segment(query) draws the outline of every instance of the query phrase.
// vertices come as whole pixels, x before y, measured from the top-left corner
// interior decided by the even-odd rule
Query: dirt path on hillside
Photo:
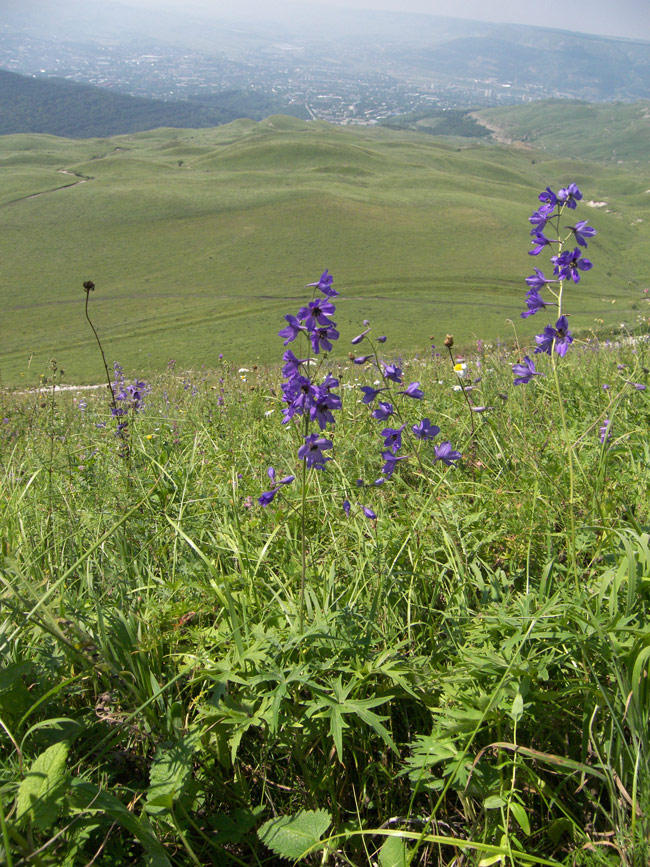
[[[482,126],[490,131],[493,139],[498,143],[528,150],[533,149],[531,145],[525,143],[519,140],[513,139],[506,131],[504,127],[500,126],[492,121],[488,121],[481,116],[479,111],[467,114]]]
[[[32,199],[74,187],[92,180],[90,177],[83,177],[71,183],[56,188],[21,197],[17,199],[6,202],[1,206],[7,206],[31,199]],[[78,177],[75,173],[70,171],[61,169],[57,172],[74,177]]]

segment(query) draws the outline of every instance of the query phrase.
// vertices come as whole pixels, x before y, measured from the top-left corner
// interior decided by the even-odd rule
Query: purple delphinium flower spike
[[[439,445],[434,446],[435,455],[434,460],[439,460],[448,466],[453,466],[455,461],[457,461],[462,458],[462,454],[455,450],[453,450],[449,441],[445,441]]]
[[[413,434],[417,439],[421,439],[426,441],[433,440],[440,432],[440,428],[435,425],[431,425],[429,418],[424,418],[419,424],[411,426]]]
[[[560,357],[564,357],[568,349],[569,345],[574,341],[568,326],[568,318],[563,314],[557,321],[555,327],[549,325],[545,327],[543,334],[536,335],[535,339],[538,344],[534,353],[545,353],[550,355],[554,346],[555,350]]]
[[[525,384],[531,380],[533,376],[544,376],[544,374],[536,370],[534,362],[527,356],[525,356],[522,363],[512,365],[512,371],[515,376],[514,385]]]

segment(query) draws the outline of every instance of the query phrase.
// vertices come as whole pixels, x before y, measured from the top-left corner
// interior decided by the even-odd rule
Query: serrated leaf
[[[408,867],[410,860],[409,854],[405,842],[402,838],[392,836],[386,838],[381,848],[379,855],[379,863],[380,867]]]
[[[66,761],[69,749],[69,742],[61,741],[49,747],[37,757],[19,787],[16,804],[16,819],[28,816],[38,830],[46,830],[54,824],[59,814],[60,804],[66,789],[68,777],[66,770]]]
[[[271,819],[264,823],[258,830],[258,838],[273,852],[281,857],[291,860],[298,860],[319,843],[321,837],[329,827],[332,820],[330,814],[323,810],[309,811],[304,810],[293,816],[287,816]]]

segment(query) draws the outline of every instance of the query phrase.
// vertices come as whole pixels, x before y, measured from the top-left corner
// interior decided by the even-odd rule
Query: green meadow
[[[338,322],[343,338],[355,334],[362,319],[391,319],[395,353],[427,352],[431,338],[453,332],[461,345],[484,339],[514,339],[511,319],[523,344],[530,340],[535,328],[519,319],[527,274],[532,273],[526,220],[540,188],[576,181],[599,206],[584,210],[603,239],[594,255],[593,279],[572,291],[572,328],[584,331],[635,324],[639,299],[646,283],[650,170],[571,160],[549,153],[377,128],[345,128],[279,116],[260,122],[241,120],[218,128],[197,130],[166,129],[109,139],[69,140],[36,134],[0,137],[0,226],[4,243],[0,265],[3,338],[0,348],[0,374],[5,387],[36,383],[54,356],[72,383],[101,381],[92,335],[84,317],[84,280],[96,282],[90,309],[109,356],[131,371],[159,371],[172,357],[188,367],[213,364],[219,352],[236,363],[271,363],[277,359],[275,334],[295,303],[296,289],[329,268],[346,299],[345,314]]]

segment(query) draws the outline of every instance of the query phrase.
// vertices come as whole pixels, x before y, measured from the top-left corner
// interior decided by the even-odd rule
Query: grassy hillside
[[[4,242],[0,273],[3,340],[0,350],[0,371],[4,385],[36,381],[54,355],[71,381],[99,382],[103,373],[84,314],[83,280],[93,279],[98,288],[91,298],[91,311],[109,355],[131,370],[161,368],[171,356],[185,366],[211,365],[220,352],[235,363],[277,361],[277,334],[285,312],[295,312],[295,288],[329,268],[345,298],[344,315],[337,320],[344,339],[353,336],[364,318],[391,322],[395,351],[429,352],[430,336],[453,332],[459,341],[513,337],[511,318],[524,342],[538,331],[538,323],[519,320],[527,275],[532,273],[527,220],[540,189],[576,181],[590,200],[607,205],[582,211],[581,218],[591,217],[600,235],[589,249],[595,268],[572,293],[573,328],[591,329],[599,318],[609,324],[635,321],[636,305],[646,284],[650,172],[576,161],[514,147],[476,145],[462,149],[429,135],[374,128],[352,129],[276,116],[259,123],[243,120],[219,128],[189,130],[165,129],[102,140],[69,141],[47,136],[6,136],[0,139],[0,228]]]
[[[609,103],[590,103],[578,101],[552,100],[521,106],[479,110],[475,116],[511,139],[526,143],[553,154],[560,154],[574,158],[629,164],[647,165],[650,161],[650,101],[644,100],[631,104]]]

